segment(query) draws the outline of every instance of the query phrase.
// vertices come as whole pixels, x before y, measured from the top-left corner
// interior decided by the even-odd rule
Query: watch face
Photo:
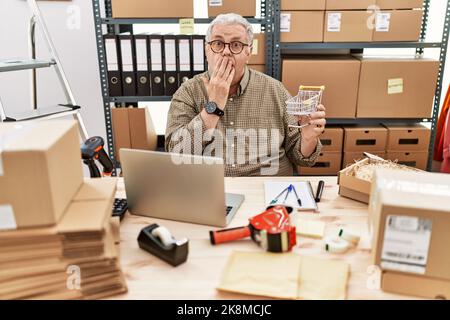
[[[213,102],[207,102],[205,106],[206,112],[211,114],[212,112],[213,114],[216,109],[217,108],[215,103]]]

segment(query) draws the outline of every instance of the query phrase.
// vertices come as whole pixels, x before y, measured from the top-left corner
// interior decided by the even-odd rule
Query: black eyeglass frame
[[[211,49],[214,53],[220,53],[224,51],[226,46],[227,45],[228,45],[230,52],[236,55],[241,53],[244,49],[246,46],[250,47],[250,45],[242,42],[240,41],[225,42],[221,40],[214,40],[207,42]],[[230,45],[233,43],[237,43],[236,42],[241,44],[242,46],[242,47],[241,51],[237,52],[233,52]],[[214,42],[219,42],[223,44],[224,45],[222,50],[220,51],[215,51],[211,44]]]

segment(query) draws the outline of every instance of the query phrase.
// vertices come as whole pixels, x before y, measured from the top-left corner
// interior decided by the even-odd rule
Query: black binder
[[[178,71],[179,69],[178,77],[180,85],[185,82],[192,77],[193,63],[193,59],[191,59],[192,53],[192,40],[191,36],[185,35],[177,35],[177,48],[178,52],[177,67]]]
[[[134,44],[136,56],[136,72],[137,94],[139,96],[150,96],[150,72],[149,63],[150,61],[148,37],[147,35],[134,35]]]
[[[134,44],[133,36],[129,35],[119,35],[121,56],[122,68],[122,74],[123,96],[136,96],[136,72],[135,59]]]
[[[164,84],[163,61],[164,51],[163,40],[163,36],[159,35],[149,35],[150,55],[150,60],[151,86],[151,96],[164,96]]]
[[[170,96],[175,93],[179,86],[177,63],[178,56],[177,52],[176,37],[175,35],[166,35],[163,37],[164,51],[163,63],[164,79],[164,96]]]
[[[122,88],[122,82],[120,66],[120,53],[117,36],[110,34],[104,35],[104,40],[106,56],[107,64],[108,82],[109,96],[122,96],[123,93]]]
[[[193,76],[205,72],[207,69],[207,61],[205,55],[205,36],[201,35],[192,35],[192,70]]]

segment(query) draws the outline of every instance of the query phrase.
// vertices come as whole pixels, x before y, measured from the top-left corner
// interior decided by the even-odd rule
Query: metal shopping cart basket
[[[300,85],[298,95],[291,98],[286,101],[287,109],[287,113],[291,115],[300,116],[308,116],[313,113],[317,111],[317,106],[321,103],[323,91],[325,90],[325,86],[306,86]],[[301,125],[289,125],[289,127],[302,128],[309,124],[303,124]]]

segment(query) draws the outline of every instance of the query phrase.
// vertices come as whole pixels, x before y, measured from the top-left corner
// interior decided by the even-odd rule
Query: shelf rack
[[[107,141],[109,154],[118,169],[121,165],[116,160],[116,156],[114,144],[111,114],[111,105],[117,103],[137,103],[143,101],[170,101],[172,96],[127,96],[113,97],[109,96],[107,76],[107,64],[104,44],[103,39],[104,32],[103,30],[106,25],[108,33],[119,34],[123,28],[133,29],[129,27],[136,24],[173,23],[179,23],[179,19],[173,18],[112,18],[112,11],[111,0],[103,0],[103,9],[101,4],[101,0],[92,0],[93,10],[99,66],[104,113],[105,117]],[[272,76],[273,64],[273,60],[272,56],[273,52],[273,13],[272,0],[261,0],[261,18],[246,18],[251,24],[260,24],[261,30],[265,35],[266,73]],[[201,24],[209,23],[214,19],[208,18],[194,18],[194,23]],[[104,16],[101,15],[104,11]]]
[[[273,0],[274,20],[274,28],[273,37],[274,45],[272,74],[276,79],[281,80],[281,72],[282,56],[304,53],[308,50],[331,50],[348,49],[352,52],[362,53],[364,49],[385,48],[390,49],[397,48],[402,49],[415,48],[417,54],[422,54],[424,50],[429,48],[440,49],[440,54],[439,59],[440,63],[435,94],[431,117],[426,119],[399,119],[395,118],[371,119],[327,119],[327,124],[337,124],[341,125],[354,124],[370,125],[380,123],[410,123],[427,122],[431,123],[431,135],[429,149],[428,170],[431,170],[433,150],[436,137],[437,123],[442,90],[442,86],[449,35],[450,11],[450,0],[447,3],[441,42],[426,42],[426,38],[431,0],[423,0],[423,7],[424,12],[420,35],[420,40],[416,42],[359,42],[337,43],[280,43],[280,4],[281,0]]]

